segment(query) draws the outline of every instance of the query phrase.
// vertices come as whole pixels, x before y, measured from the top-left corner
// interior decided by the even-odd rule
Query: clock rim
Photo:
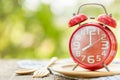
[[[116,56],[118,47],[116,38],[113,32],[107,27],[106,26],[106,31],[107,31],[111,38],[111,43],[113,46],[111,48],[110,54],[106,60],[105,62],[107,65],[110,64],[110,61],[111,63],[115,56]],[[109,58],[110,56],[110,60]],[[113,39],[115,40],[112,40]],[[113,43],[113,41],[114,41],[114,42]],[[113,49],[112,50],[112,48],[113,48]],[[114,54],[114,55],[113,56],[113,54]]]
[[[112,59],[110,59],[110,61],[107,60],[111,54],[110,54],[112,50],[111,49],[112,42],[110,37],[110,33],[109,35],[108,31],[106,31],[106,27],[105,29],[101,24],[97,23],[86,23],[82,25],[77,28],[72,34],[70,38],[69,44],[69,48],[70,54],[74,61],[80,65],[82,67],[87,69],[94,70],[99,69],[105,67],[103,65],[104,61],[107,66],[113,59],[116,54],[114,55]],[[104,57],[106,58],[98,63],[94,64],[88,64],[90,65],[84,64],[76,59],[72,53],[71,46],[72,39],[75,33],[80,29],[84,27],[86,27],[87,26],[94,26],[99,28],[104,31],[108,38],[110,43],[110,48],[107,54],[108,55]],[[113,33],[111,33],[114,39],[115,39],[115,44],[116,42],[116,41],[115,37]],[[110,32],[112,32],[111,29]],[[116,51],[118,50],[116,49],[115,49]],[[108,29],[109,31],[109,28]]]

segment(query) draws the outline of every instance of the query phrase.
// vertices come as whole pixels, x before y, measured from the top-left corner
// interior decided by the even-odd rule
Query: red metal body
[[[70,54],[72,58],[75,62],[79,64],[79,66],[80,66],[86,69],[91,70],[96,70],[104,67],[103,64],[104,64],[108,65],[114,58],[116,54],[117,50],[117,42],[115,37],[112,31],[107,27],[103,27],[103,25],[98,23],[87,23],[83,24],[76,29],[72,34],[70,38],[69,44],[69,48]],[[100,30],[102,34],[103,33],[107,36],[106,38],[109,43],[109,46],[107,50],[106,49],[106,54],[105,56],[101,56],[102,53],[101,46],[102,45],[100,41],[96,44],[86,50],[82,52],[80,47],[80,51],[79,49],[80,53],[80,57],[76,57],[75,55],[75,51],[73,45],[73,43],[75,39],[74,39],[76,35],[77,32],[77,36],[79,34],[78,31],[81,30],[81,31],[85,28],[89,27],[91,26],[95,27],[95,28]],[[82,37],[80,41],[81,47],[86,46],[87,43],[89,43],[87,39],[90,37],[88,35],[84,36],[80,35]],[[82,58],[81,55],[85,55],[86,57],[90,57],[87,55],[92,55],[93,59],[91,57],[91,62],[94,58],[95,62],[94,63],[88,62],[87,61],[89,60],[85,59],[82,61],[81,58]],[[96,59],[96,55],[100,55],[101,57],[97,63]],[[95,42],[99,36],[95,35],[97,36],[94,36],[93,41]]]

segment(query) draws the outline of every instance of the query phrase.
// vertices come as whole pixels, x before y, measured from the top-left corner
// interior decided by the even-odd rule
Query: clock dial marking
[[[80,61],[85,64],[96,64],[105,59],[106,55],[107,55],[110,48],[109,46],[109,42],[108,38],[105,33],[104,31],[103,31],[99,28],[95,26],[86,26],[88,27],[83,27],[83,28],[78,30],[74,35],[72,41],[72,48],[73,46],[72,51],[74,56]]]
[[[95,23],[96,24],[88,23],[90,24],[86,24],[82,25],[75,30],[72,35],[70,39],[69,45],[70,53],[74,61],[78,63],[81,67],[91,70],[94,70],[99,69],[104,67],[103,64],[105,62],[107,66],[111,61],[112,61],[116,53],[117,45],[116,40],[113,33],[108,29],[103,27],[102,25]]]

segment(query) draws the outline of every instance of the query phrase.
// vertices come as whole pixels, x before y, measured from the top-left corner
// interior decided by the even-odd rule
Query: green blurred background
[[[119,28],[120,22],[120,0],[0,0],[0,58],[5,59],[17,58],[22,59],[30,58],[31,59],[36,59],[51,58],[52,56],[56,56],[60,58],[63,58],[70,57],[68,49],[68,43],[70,35],[75,28],[76,30],[76,27],[72,28],[68,28],[68,22],[74,12],[76,12],[79,6],[84,3],[89,2],[100,3],[104,5],[107,9],[108,13],[112,13],[113,17],[116,19],[117,23],[117,28],[115,29],[111,28],[117,38],[118,43],[118,47],[117,58],[120,58],[120,48],[119,50],[120,42],[120,26]],[[103,11],[100,7],[96,7],[90,6],[92,7],[84,7],[81,12],[85,12],[88,16],[93,15],[97,17],[98,15],[103,13]]]

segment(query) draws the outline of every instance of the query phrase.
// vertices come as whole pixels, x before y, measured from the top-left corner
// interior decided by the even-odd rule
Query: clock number
[[[88,63],[93,64],[95,61],[94,56],[90,55],[92,56],[88,56],[88,60],[87,58]]]
[[[97,28],[90,26],[91,27],[87,27],[81,30],[80,33],[82,35],[90,35],[88,34],[92,33],[92,35],[99,35],[100,33],[100,32],[99,28]]]
[[[99,61],[97,62],[101,61],[101,55],[96,55],[96,61]]]
[[[101,40],[106,40],[106,35],[104,34],[101,35]]]
[[[102,48],[100,49],[104,49],[104,50],[109,48],[109,42],[107,41],[102,41]]]
[[[81,55],[82,58],[81,59],[82,62],[87,58],[87,62],[90,64],[94,64],[96,60],[98,62],[102,60],[101,57],[101,55],[95,55],[97,56],[91,55],[87,57],[86,58],[86,55]]]
[[[87,27],[86,30],[86,34],[90,34],[91,33],[93,35],[95,35],[96,28],[92,27]]]
[[[90,34],[91,32],[91,35],[99,35],[100,33],[99,28],[91,27],[87,28],[86,31],[87,33],[85,34]]]
[[[84,61],[86,57],[85,55],[81,55],[82,59],[82,61]]]
[[[75,37],[76,40],[80,41],[81,37],[78,33]]]
[[[78,41],[74,42],[73,43],[73,49],[76,50],[80,49],[80,42],[76,42]]]
[[[76,57],[80,57],[80,51],[76,51],[75,54]]]
[[[86,27],[84,30],[83,28],[80,32],[81,35],[86,35],[85,31],[86,33]]]
[[[102,53],[103,56],[106,56],[106,52],[105,49]]]
[[[109,43],[106,38],[106,35],[104,34],[103,33],[101,38],[102,42],[102,48],[100,49],[104,49],[104,50],[109,48]]]
[[[99,36],[100,33],[100,29],[98,27],[97,29],[97,33]]]

